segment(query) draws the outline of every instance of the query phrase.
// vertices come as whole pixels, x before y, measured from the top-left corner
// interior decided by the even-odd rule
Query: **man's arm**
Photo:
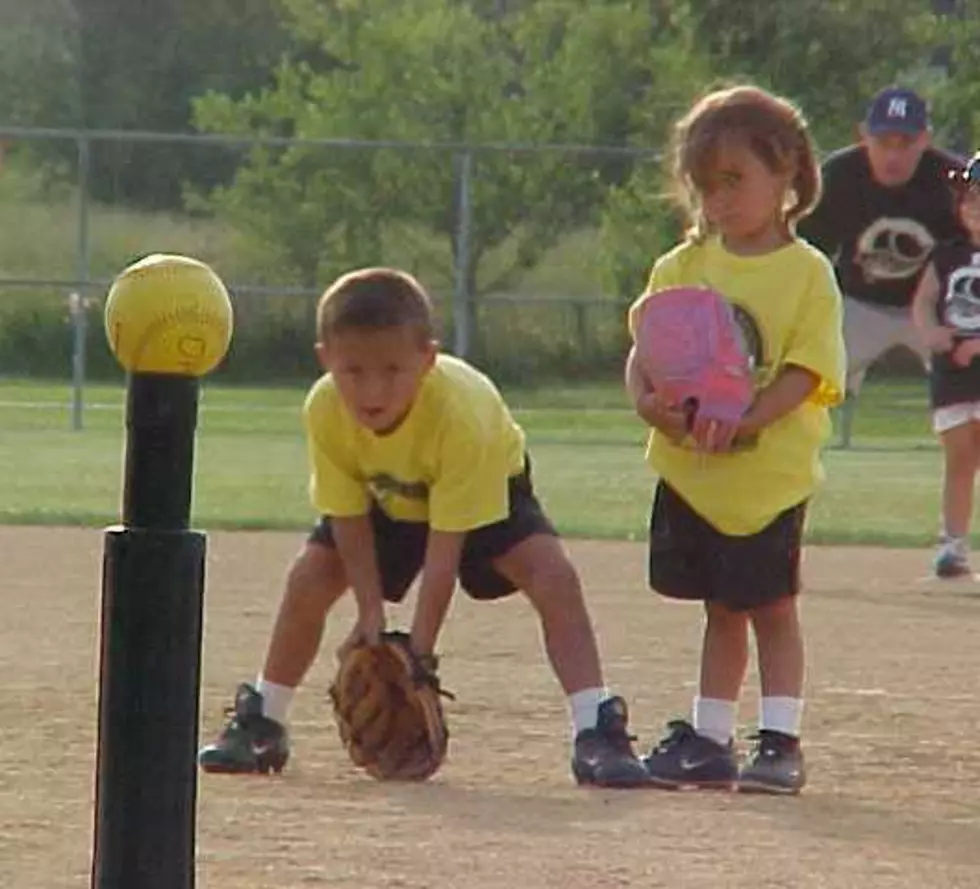
[[[450,532],[430,530],[411,632],[412,647],[417,654],[426,655],[433,653],[455,589],[465,536],[465,532]]]

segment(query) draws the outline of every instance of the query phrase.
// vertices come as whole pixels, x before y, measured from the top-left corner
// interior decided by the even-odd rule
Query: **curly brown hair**
[[[815,147],[806,120],[799,108],[787,99],[752,85],[736,85],[710,92],[698,99],[692,107],[674,126],[670,157],[674,196],[689,219],[688,239],[700,242],[712,232],[701,205],[700,193],[712,170],[719,147],[725,140],[736,139],[750,149],[770,171],[777,174],[792,173],[790,200],[784,210],[784,221],[790,231],[798,219],[808,214],[819,200],[821,189],[820,168]]]

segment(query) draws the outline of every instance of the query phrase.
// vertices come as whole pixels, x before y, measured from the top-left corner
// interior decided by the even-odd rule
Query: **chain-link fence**
[[[99,302],[115,272],[148,252],[186,252],[212,264],[234,292],[237,314],[233,348],[220,372],[237,379],[288,378],[312,371],[312,319],[317,296],[335,275],[357,265],[390,264],[417,273],[439,305],[445,345],[506,379],[593,374],[617,367],[625,341],[624,309],[629,296],[642,286],[642,271],[659,247],[654,225],[640,257],[603,248],[603,232],[615,224],[616,204],[638,171],[656,161],[656,150],[567,145],[505,145],[428,144],[0,127],[6,157],[0,183],[0,216],[5,234],[0,254],[0,374],[59,375],[70,366],[79,392],[85,377],[114,373],[102,334]]]
[[[186,252],[212,264],[229,284],[236,305],[236,328],[230,353],[217,375],[231,381],[307,381],[317,372],[311,347],[316,299],[333,276],[358,265],[392,264],[417,274],[438,303],[444,346],[489,370],[500,382],[532,383],[619,376],[626,345],[625,308],[642,284],[652,258],[679,236],[666,205],[658,200],[657,152],[652,149],[618,149],[590,146],[424,144],[0,127],[4,155],[0,194],[0,376],[72,379],[72,426],[82,428],[85,380],[119,376],[103,334],[101,302],[116,272],[149,252]],[[880,369],[909,370],[909,363],[890,355]]]

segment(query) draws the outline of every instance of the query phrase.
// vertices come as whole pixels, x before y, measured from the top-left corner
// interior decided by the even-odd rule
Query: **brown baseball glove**
[[[412,651],[408,634],[400,631],[390,631],[383,634],[379,646],[360,644],[350,649],[343,657],[329,691],[341,740],[353,763],[378,780],[423,780],[434,774],[445,759],[449,737],[440,698],[453,696],[441,688],[436,674],[437,660],[433,657],[421,658]]]

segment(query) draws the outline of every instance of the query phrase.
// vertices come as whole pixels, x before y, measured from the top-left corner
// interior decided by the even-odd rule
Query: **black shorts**
[[[488,600],[500,598],[515,592],[517,588],[494,568],[493,561],[508,552],[517,544],[535,534],[558,535],[534,493],[529,461],[523,473],[509,479],[509,514],[504,520],[468,532],[465,537],[459,572],[460,585],[473,599]],[[377,504],[373,504],[370,513],[384,597],[389,603],[402,600],[423,566],[427,543],[428,524],[393,520]],[[323,516],[310,534],[309,541],[333,548],[334,541],[330,516]]]
[[[649,586],[667,598],[721,603],[733,611],[750,610],[798,593],[800,588],[800,562],[806,502],[796,505],[782,512],[768,525],[757,533],[746,536],[727,535],[719,531],[694,510],[672,487],[662,481],[656,487],[650,522],[649,559]]]

